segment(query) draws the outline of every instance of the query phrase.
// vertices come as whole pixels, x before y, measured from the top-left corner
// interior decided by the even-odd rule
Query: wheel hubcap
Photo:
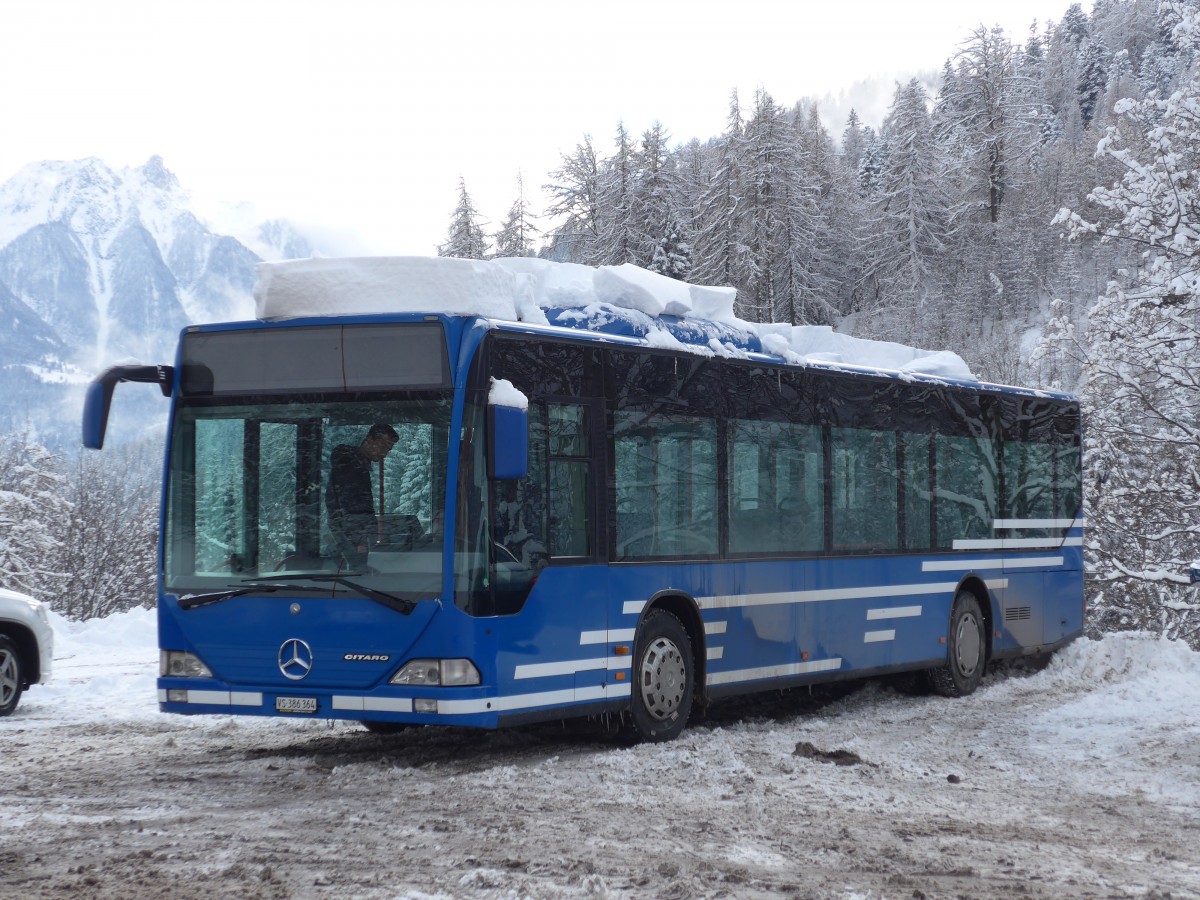
[[[956,661],[960,672],[966,676],[972,675],[979,664],[982,650],[979,622],[974,616],[969,614],[963,616],[960,620],[955,642]]]
[[[0,651],[0,706],[7,706],[11,701],[17,690],[17,663],[13,655],[7,651]]]
[[[662,720],[673,716],[678,710],[682,702],[686,683],[686,669],[683,656],[676,644],[665,637],[659,637],[651,643],[643,657],[640,668],[640,682],[641,694],[645,708],[655,719]]]

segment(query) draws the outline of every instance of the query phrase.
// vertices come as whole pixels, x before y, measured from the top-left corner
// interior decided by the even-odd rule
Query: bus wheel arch
[[[929,684],[936,693],[949,697],[961,697],[973,693],[982,680],[990,656],[992,623],[990,598],[985,585],[977,578],[969,577],[960,584],[956,592],[950,615],[946,640],[947,658],[945,665],[928,670]]]
[[[706,689],[707,659],[706,636],[703,619],[698,606],[693,598],[679,591],[663,591],[654,595],[648,602],[639,620],[638,630],[653,609],[662,609],[674,615],[682,625],[687,634],[691,649],[695,685],[694,689],[695,705],[701,708],[705,707],[708,701]]]
[[[702,668],[698,663],[696,623],[700,617],[691,601],[678,595],[666,595],[647,605],[637,627],[631,664],[631,699],[623,730],[626,736],[634,741],[661,742],[672,740],[680,734],[686,725],[697,698]],[[689,618],[689,605],[696,618],[691,627],[683,621]]]

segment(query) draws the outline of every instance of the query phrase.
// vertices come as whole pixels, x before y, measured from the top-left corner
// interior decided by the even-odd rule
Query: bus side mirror
[[[82,444],[89,449],[102,449],[106,431],[107,423],[115,382],[104,382],[97,379],[87,386],[84,403],[82,426]]]
[[[174,379],[174,369],[170,366],[126,366],[113,366],[95,378],[86,390],[82,422],[82,444],[89,449],[102,449],[104,441],[113,392],[117,383],[128,381],[158,384],[164,396],[170,397]]]
[[[525,478],[528,471],[528,414],[526,409],[508,406],[490,405],[488,409],[488,470],[489,478],[499,480]]]

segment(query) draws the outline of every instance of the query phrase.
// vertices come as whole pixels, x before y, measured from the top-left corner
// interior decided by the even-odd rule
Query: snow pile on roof
[[[401,313],[444,313],[548,325],[547,310],[573,310],[572,316],[555,315],[558,322],[596,330],[616,318],[626,318],[650,345],[717,355],[744,355],[748,346],[795,363],[813,362],[975,380],[965,362],[953,352],[921,350],[894,343],[864,340],[840,334],[827,327],[748,323],[734,316],[735,288],[692,285],[628,264],[594,267],[530,258],[511,258],[481,261],[431,257],[378,257],[374,258],[310,259],[258,264],[255,292],[256,314],[261,319]],[[660,316],[675,317],[682,322],[670,331],[657,320]]]

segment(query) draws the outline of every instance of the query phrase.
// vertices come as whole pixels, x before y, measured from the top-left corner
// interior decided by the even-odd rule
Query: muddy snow
[[[1177,644],[1135,634],[1074,643],[1042,671],[1011,668],[993,672],[974,696],[956,701],[915,694],[879,680],[835,691],[798,691],[723,702],[670,745],[630,747],[586,730],[547,726],[495,733],[426,729],[379,737],[350,724],[215,717],[182,718],[157,713],[153,684],[157,666],[152,613],[138,611],[83,625],[59,620],[54,680],[27,692],[14,716],[0,721],[0,896],[28,898],[273,897],[449,898],[704,897],[938,898],[943,897],[1173,897],[1200,896],[1200,656]]]

